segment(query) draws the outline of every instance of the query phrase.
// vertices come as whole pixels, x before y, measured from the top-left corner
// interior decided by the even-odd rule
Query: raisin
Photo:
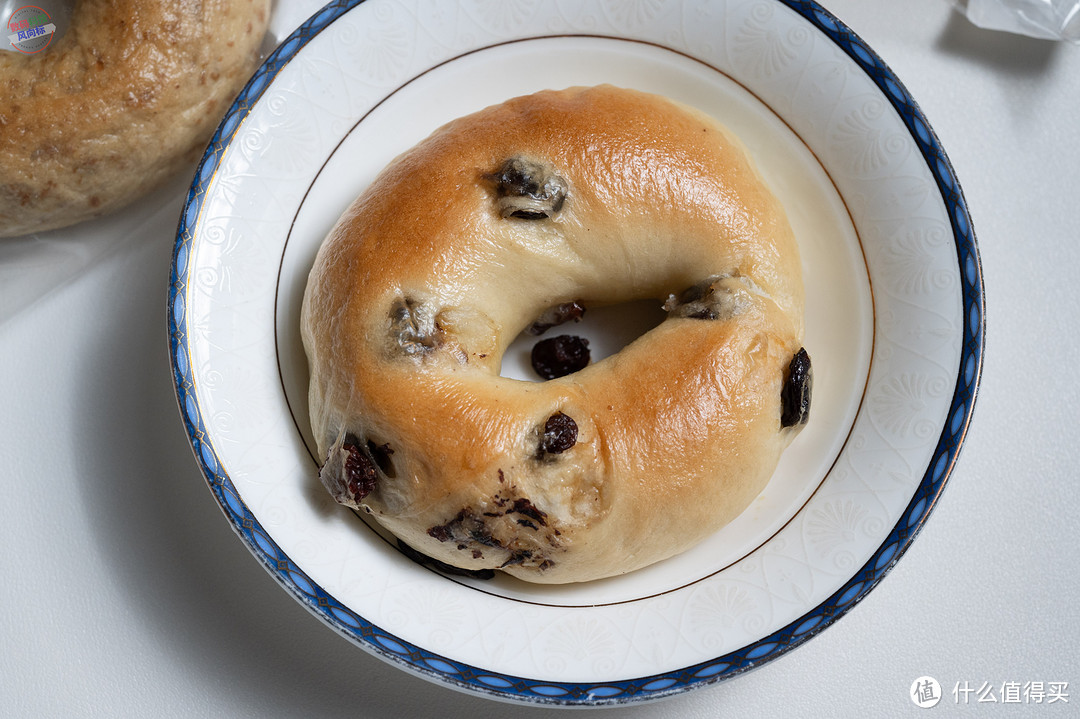
[[[431,527],[426,531],[428,535],[441,542],[470,540],[485,546],[502,548],[502,544],[494,538],[483,519],[475,514],[471,509],[462,509],[454,518],[444,524]]]
[[[409,297],[397,298],[391,307],[389,315],[390,319],[391,334],[406,355],[422,355],[436,349],[442,344],[443,338],[442,328],[438,324],[433,308]]]
[[[742,310],[746,301],[739,299],[739,293],[732,285],[731,280],[738,277],[737,273],[732,275],[712,276],[686,289],[678,295],[670,294],[662,307],[673,316],[702,320],[710,320],[727,319]]]
[[[359,447],[357,443],[347,442],[342,447],[347,454],[344,464],[345,483],[353,498],[358,501],[364,498],[376,488],[377,472],[375,463],[366,452]]]
[[[697,284],[686,289],[678,296],[677,300],[678,304],[687,304],[701,300],[707,297],[712,291],[713,278],[709,278]]]
[[[546,526],[546,513],[540,510],[533,505],[529,499],[525,498],[520,498],[515,501],[511,511],[521,514],[534,520],[542,526]],[[574,430],[576,437],[576,424]]]
[[[446,542],[453,538],[448,525],[440,525],[438,526],[433,526],[426,531],[428,535],[440,542]]]
[[[781,403],[782,407],[781,426],[785,428],[803,424],[808,421],[812,390],[812,369],[809,356],[803,347],[795,353],[788,367],[785,380],[781,390]]]
[[[533,551],[528,549],[513,549],[510,558],[503,563],[500,568],[517,565],[524,564],[526,560],[531,559],[533,555]]]
[[[498,199],[497,206],[502,217],[529,220],[541,220],[550,217],[561,209],[567,193],[567,184],[565,180],[544,164],[518,157],[514,157],[505,161],[497,172],[486,176],[488,180],[494,183]]]
[[[713,304],[714,284],[717,278],[710,277],[686,289],[678,295],[670,295],[664,305],[664,309],[676,316],[694,319],[713,320],[718,318],[718,314]]]
[[[572,301],[559,304],[544,311],[525,331],[532,335],[540,335],[552,327],[571,321],[580,321],[585,312],[585,306],[579,301]]]
[[[589,342],[585,338],[573,335],[560,335],[537,342],[531,352],[531,363],[535,372],[544,379],[553,379],[567,375],[580,370],[587,366],[590,360]]]
[[[472,526],[469,530],[469,537],[474,541],[482,545],[495,548],[504,548],[502,543],[493,536],[487,526],[481,522]]]
[[[442,525],[433,526],[427,530],[427,534],[432,537],[441,542],[446,542],[454,537],[454,529],[461,526],[465,520],[467,515],[466,510],[462,509],[454,518]]]
[[[573,447],[577,441],[578,428],[576,422],[569,416],[561,412],[557,412],[546,421],[540,443],[540,454],[558,454],[566,451]],[[514,507],[517,509],[517,502]]]

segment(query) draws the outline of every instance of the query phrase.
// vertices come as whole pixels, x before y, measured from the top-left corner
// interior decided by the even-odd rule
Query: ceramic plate
[[[534,703],[597,705],[654,699],[729,679],[800,645],[844,614],[891,569],[924,523],[950,474],[970,419],[981,367],[983,327],[980,264],[968,214],[953,170],[926,120],[897,78],[859,38],[816,3],[793,0],[599,0],[578,3],[490,0],[437,4],[418,0],[331,3],[289,37],[258,71],[227,114],[196,173],[178,229],[169,297],[172,359],[180,410],[199,464],[231,525],[272,575],[315,615],[362,648],[424,677],[488,696]],[[813,417],[759,498],[733,523],[686,554],[622,577],[563,587],[537,587],[506,578],[484,581],[440,575],[407,559],[390,539],[329,499],[319,484],[306,413],[306,368],[298,330],[299,307],[308,270],[321,240],[344,208],[393,157],[454,117],[533,90],[606,82],[664,94],[714,114],[742,137],[789,214],[800,243],[807,289],[807,347],[815,362]],[[651,321],[644,312],[598,317],[582,330],[602,352],[613,351]],[[517,349],[508,354],[502,372],[528,380]]]

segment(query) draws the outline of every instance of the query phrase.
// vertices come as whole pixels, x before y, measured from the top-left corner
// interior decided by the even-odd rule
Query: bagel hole
[[[586,311],[580,320],[567,322],[552,327],[539,336],[523,332],[517,336],[507,349],[500,368],[500,375],[509,378],[537,382],[546,381],[533,370],[531,363],[531,352],[536,343],[550,337],[563,334],[580,336],[588,340],[592,365],[617,352],[661,323],[668,315],[664,310],[661,302],[655,299],[645,299],[603,306],[586,304]]]

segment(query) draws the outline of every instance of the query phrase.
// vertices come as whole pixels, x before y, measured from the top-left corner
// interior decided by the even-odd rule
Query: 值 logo
[[[932,677],[928,676],[923,676],[916,679],[912,684],[910,690],[910,696],[913,702],[918,706],[922,708],[930,708],[938,704],[942,696],[941,687],[938,681]]]
[[[7,21],[8,39],[13,49],[25,54],[33,54],[46,48],[50,43],[57,29],[46,11],[36,6],[28,5],[19,8],[13,12]]]

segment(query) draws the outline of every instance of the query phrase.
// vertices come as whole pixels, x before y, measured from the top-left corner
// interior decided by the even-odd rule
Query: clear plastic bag
[[[951,0],[952,4],[962,11],[971,22],[977,26],[988,29],[1006,31],[1043,39],[1062,40],[1080,44],[1080,0]]]

